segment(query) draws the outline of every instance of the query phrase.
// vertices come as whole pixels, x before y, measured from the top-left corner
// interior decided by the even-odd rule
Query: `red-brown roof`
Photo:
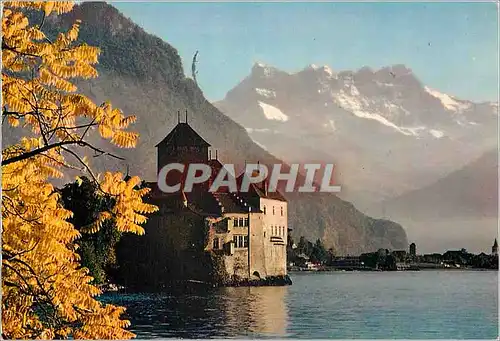
[[[250,183],[249,190],[247,195],[255,195],[261,198],[264,198],[287,202],[286,198],[283,196],[279,190],[271,191],[273,192],[267,190],[268,186],[268,182],[266,178],[265,180],[260,183]],[[241,186],[245,173],[241,173],[237,178],[238,189],[242,187]]]
[[[196,185],[193,189],[193,192],[188,192],[164,193],[159,190],[155,182],[147,183],[148,187],[152,189],[150,195],[150,200],[151,200],[157,203],[164,201],[180,207],[185,199],[187,199],[188,203],[204,214],[212,216],[221,216],[225,213],[248,213],[251,206],[251,212],[261,212],[258,207],[252,207],[250,203],[236,193],[223,192],[213,193],[201,190],[197,190]]]

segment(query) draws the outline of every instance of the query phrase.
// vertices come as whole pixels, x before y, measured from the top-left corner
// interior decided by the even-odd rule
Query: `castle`
[[[159,207],[159,211],[150,216],[145,226],[146,234],[143,241],[143,251],[136,251],[132,245],[127,250],[128,257],[145,260],[142,266],[151,270],[137,274],[137,281],[153,281],[155,285],[173,280],[209,282],[219,285],[241,285],[245,284],[266,285],[280,285],[291,284],[287,274],[286,250],[288,236],[287,201],[278,191],[269,192],[267,180],[251,185],[248,192],[230,192],[227,187],[222,187],[216,192],[207,191],[219,171],[224,166],[217,158],[217,151],[213,159],[211,147],[188,123],[179,121],[172,131],[157,146],[157,175],[166,164],[177,163],[188,165],[194,163],[201,163],[209,165],[213,172],[208,182],[195,185],[191,192],[183,192],[183,186],[186,174],[176,171],[169,172],[166,179],[169,184],[181,183],[181,189],[174,193],[164,193],[158,189],[157,183],[147,183],[151,190],[149,201]],[[237,183],[241,183],[244,173],[236,178]]]

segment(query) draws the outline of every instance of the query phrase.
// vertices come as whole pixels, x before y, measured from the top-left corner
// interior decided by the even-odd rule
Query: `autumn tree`
[[[94,297],[101,293],[92,283],[87,269],[82,267],[74,246],[81,233],[68,221],[73,213],[61,206],[60,197],[50,181],[62,176],[70,169],[84,172],[98,187],[102,195],[113,197],[114,205],[97,216],[95,222],[88,226],[88,231],[97,232],[106,221],[112,219],[120,232],[145,233],[140,225],[146,221],[145,214],[155,211],[156,207],[141,201],[149,189],[136,189],[140,181],[136,176],[125,180],[122,174],[106,172],[102,177],[94,173],[85,155],[90,152],[96,156],[115,157],[89,142],[88,135],[93,131],[112,144],[127,148],[134,147],[138,138],[137,134],[127,129],[136,117],[125,115],[109,103],[95,104],[90,99],[78,93],[72,79],[97,77],[98,48],[78,43],[79,22],[52,39],[44,33],[43,22],[50,15],[59,15],[70,11],[74,5],[70,2],[2,2],[2,114],[3,130],[23,128],[31,134],[2,149],[2,337],[11,339],[56,338],[93,339],[121,339],[134,337],[126,328],[130,322],[121,318],[124,308],[100,303]],[[30,22],[26,13],[41,12],[41,22]]]

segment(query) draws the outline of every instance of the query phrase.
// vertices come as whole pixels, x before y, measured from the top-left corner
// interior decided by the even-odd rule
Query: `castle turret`
[[[492,248],[492,255],[497,255],[498,253],[498,245],[496,237],[493,245]]]
[[[180,116],[178,123],[174,128],[161,142],[156,145],[157,149],[157,174],[159,174],[161,169],[167,164],[178,163],[185,165],[185,171],[182,175],[176,171],[171,171],[168,175],[167,184],[172,185],[184,181],[186,171],[189,164],[198,163],[208,164],[208,149],[211,145],[203,139],[187,122],[187,113],[186,115],[186,122],[180,122]]]
[[[410,256],[414,258],[416,255],[416,245],[415,243],[411,243],[409,247],[409,252]]]

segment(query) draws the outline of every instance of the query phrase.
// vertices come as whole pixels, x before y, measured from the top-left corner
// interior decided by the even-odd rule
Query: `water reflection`
[[[288,314],[285,301],[288,287],[242,287],[240,288],[226,288],[195,293],[173,295],[159,294],[108,294],[103,296],[102,300],[127,307],[127,316],[132,322],[132,330],[142,338],[174,337],[193,338],[238,337],[282,337],[286,336]]]
[[[288,314],[285,302],[285,298],[287,291],[287,287],[248,287],[246,288],[225,288],[223,291],[230,299],[225,302],[225,308],[227,323],[231,326],[238,326],[246,331],[246,334],[262,336],[283,337],[286,335]]]

